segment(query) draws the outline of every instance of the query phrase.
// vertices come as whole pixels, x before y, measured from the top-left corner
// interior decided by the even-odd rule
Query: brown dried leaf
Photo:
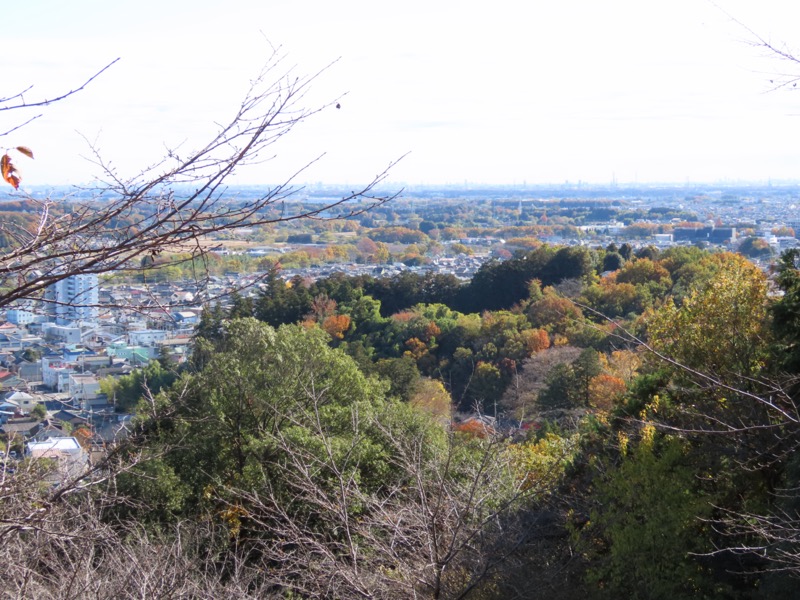
[[[23,146],[19,146],[15,148],[18,150],[17,151],[32,159],[34,158],[32,150],[27,147]]]
[[[0,171],[4,180],[17,190],[21,179],[19,176],[12,174],[17,171],[16,167],[12,164],[11,159],[8,154],[4,154],[0,159]]]

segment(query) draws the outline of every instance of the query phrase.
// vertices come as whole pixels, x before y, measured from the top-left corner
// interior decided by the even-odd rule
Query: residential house
[[[56,389],[58,385],[58,373],[65,371],[74,372],[66,359],[60,355],[51,354],[43,356],[41,360],[42,370],[42,381],[45,386],[52,389]]]
[[[78,373],[75,369],[70,368],[64,369],[58,372],[56,378],[56,391],[60,393],[65,393],[69,394],[69,384],[70,376]]]
[[[128,361],[131,364],[136,366],[147,364],[153,356],[150,350],[146,348],[135,346],[129,346],[123,343],[114,343],[109,345],[106,351],[109,356],[121,358]]]
[[[9,419],[0,427],[0,434],[4,435],[10,440],[17,437],[24,439],[32,438],[42,427],[42,422],[37,419],[30,417],[17,417]]]
[[[0,389],[7,390],[13,390],[27,385],[27,383],[17,375],[4,370],[0,376]]]
[[[173,314],[174,319],[179,326],[193,325],[199,322],[199,318],[197,313],[192,311],[178,311]]]
[[[77,411],[73,411],[64,409],[60,409],[51,415],[52,419],[62,422],[68,423],[74,427],[79,427],[87,425],[89,422],[89,418],[80,415]]]
[[[0,403],[0,426],[13,418],[22,416],[22,411],[18,403],[13,401],[3,400]]]
[[[175,363],[182,363],[186,361],[190,353],[191,342],[191,338],[184,336],[165,339],[158,343],[158,357],[165,356],[171,361]]]
[[[49,323],[42,326],[42,332],[46,339],[60,342],[66,344],[79,344],[82,340],[82,335],[81,328],[76,325],[60,325]]]
[[[70,437],[65,423],[56,419],[47,419],[41,423],[41,427],[33,437],[34,440],[39,441],[44,441],[50,439],[57,438]]]
[[[51,459],[55,461],[54,469],[48,477],[54,483],[59,483],[79,476],[86,471],[89,465],[89,456],[75,437],[59,437],[40,441],[29,441],[26,446],[26,455],[33,460]]]
[[[17,365],[18,377],[26,382],[42,381],[42,371],[40,362],[30,362],[22,359]]]
[[[0,325],[0,333],[10,336],[18,336],[22,333],[21,329],[17,325],[12,322],[6,322],[1,324]]]
[[[21,337],[19,333],[4,333],[0,332],[0,349],[7,350],[17,350],[22,348],[22,342]]]
[[[2,402],[9,402],[17,406],[22,413],[29,414],[36,405],[39,404],[41,399],[33,396],[27,392],[19,391],[11,391],[2,395]]]
[[[68,375],[67,391],[69,395],[80,403],[96,399],[100,392],[100,383],[94,374],[83,374],[73,373]]]

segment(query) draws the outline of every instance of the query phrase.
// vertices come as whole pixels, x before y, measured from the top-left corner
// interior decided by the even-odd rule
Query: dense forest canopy
[[[285,282],[273,269],[257,297],[234,294],[229,303],[208,305],[197,327],[193,359],[180,369],[155,363],[131,377],[105,383],[128,406],[138,405],[135,430],[96,489],[104,501],[87,513],[83,503],[57,503],[54,516],[81,510],[105,529],[108,556],[155,546],[172,549],[158,568],[205,596],[231,590],[244,596],[373,597],[578,598],[782,598],[796,587],[796,453],[798,439],[795,312],[798,279],[797,253],[787,253],[780,264],[773,294],[766,274],[739,255],[683,247],[661,251],[540,245],[514,259],[487,262],[467,284],[448,276],[404,274],[387,279],[343,276]],[[117,576],[100,563],[81,562],[78,546],[63,542],[60,551],[93,578],[111,586]],[[50,589],[37,564],[16,562],[43,589]],[[17,549],[31,543],[22,530],[4,529]]]

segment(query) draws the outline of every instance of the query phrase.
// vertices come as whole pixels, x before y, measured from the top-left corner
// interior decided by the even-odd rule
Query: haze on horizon
[[[518,3],[508,0],[493,3],[409,0],[400,9],[364,1],[320,2],[233,0],[223,7],[208,0],[110,3],[99,0],[40,0],[5,7],[6,39],[13,51],[5,70],[5,97],[34,84],[26,98],[38,99],[71,89],[118,56],[122,60],[77,96],[45,109],[42,118],[5,138],[7,146],[25,145],[35,149],[36,161],[19,160],[24,186],[88,182],[99,173],[88,159],[88,138],[125,176],[157,161],[168,147],[194,147],[232,113],[273,46],[280,44],[298,73],[312,73],[335,61],[318,79],[303,105],[312,107],[342,96],[340,111],[331,107],[303,124],[275,148],[278,158],[239,173],[233,184],[276,183],[325,152],[325,156],[300,176],[299,181],[352,184],[367,181],[390,162],[409,153],[390,173],[390,181],[412,184],[548,184],[553,183],[774,181],[799,179],[800,95],[789,90],[769,92],[771,79],[792,68],[747,43],[753,38],[730,15],[770,40],[791,45],[800,8],[787,0],[702,2],[683,0],[657,5],[629,0]],[[18,114],[5,113],[4,131],[16,124]]]

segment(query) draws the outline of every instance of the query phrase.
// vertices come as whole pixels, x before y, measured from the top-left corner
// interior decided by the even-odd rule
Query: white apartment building
[[[6,311],[6,319],[11,323],[15,325],[27,325],[34,322],[35,314],[29,311],[18,309],[10,309]]]
[[[100,392],[100,384],[94,374],[82,374],[74,373],[68,375],[68,388],[67,390],[71,397],[76,399],[82,402],[88,400],[92,400],[96,398]]]
[[[45,291],[46,310],[56,318],[56,323],[62,325],[79,321],[94,321],[98,316],[99,290],[98,276],[94,274],[80,274],[70,276],[49,286]]]
[[[153,346],[158,342],[167,338],[168,332],[163,330],[159,330],[145,329],[146,330],[128,331],[128,343],[132,346]]]

